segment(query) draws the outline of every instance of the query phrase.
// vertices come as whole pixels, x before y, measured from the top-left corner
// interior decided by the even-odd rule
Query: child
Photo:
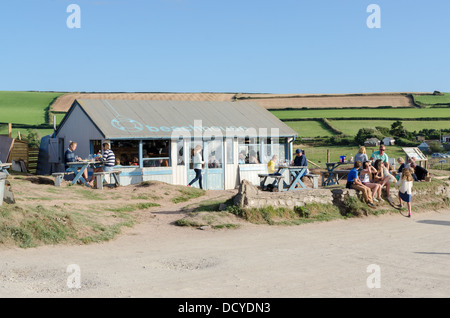
[[[399,207],[403,207],[402,201],[406,202],[408,209],[408,217],[411,217],[411,195],[413,183],[413,178],[411,174],[411,170],[409,169],[403,169],[401,178],[399,184]]]

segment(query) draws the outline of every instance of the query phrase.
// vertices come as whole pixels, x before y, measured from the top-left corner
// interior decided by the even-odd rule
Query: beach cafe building
[[[202,156],[205,163],[202,170],[203,188],[211,190],[235,189],[243,178],[255,184],[259,184],[258,173],[267,173],[267,163],[275,153],[282,160],[292,160],[292,145],[297,133],[265,109],[253,102],[168,101],[138,100],[75,100],[49,142],[49,161],[53,166],[52,171],[64,171],[64,153],[72,140],[77,142],[76,156],[86,158],[101,151],[103,142],[109,142],[115,155],[117,168],[121,170],[120,180],[122,185],[136,184],[144,181],[155,180],[178,185],[187,185],[194,177],[192,150],[199,144],[203,147]],[[192,185],[198,187],[198,182]]]

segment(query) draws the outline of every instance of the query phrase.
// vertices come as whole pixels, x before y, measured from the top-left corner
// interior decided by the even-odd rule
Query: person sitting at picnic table
[[[271,175],[275,175],[280,176],[281,174],[277,172],[276,173],[275,166],[278,160],[278,155],[273,155],[272,159],[268,162],[267,167],[268,173]]]
[[[359,178],[358,175],[358,171],[361,166],[361,162],[360,161],[356,161],[353,168],[352,168],[348,174],[346,188],[350,189],[354,189],[361,192],[363,196],[365,203],[371,207],[376,207],[373,203],[371,191],[371,189],[363,184]]]
[[[307,159],[304,153],[304,150],[298,149],[296,149],[296,155],[293,162],[293,166],[296,166],[307,167],[308,161],[307,163]],[[309,170],[307,168],[306,174],[309,174]]]
[[[428,171],[424,168],[420,166],[416,165],[415,161],[411,163],[411,167],[414,171],[414,173],[412,176],[414,179],[414,181],[425,181],[427,176],[429,175]]]
[[[77,142],[73,141],[70,141],[68,149],[65,151],[65,155],[64,155],[66,166],[65,164],[66,171],[69,167],[69,165],[67,165],[67,163],[72,162],[78,162],[83,160],[78,156],[76,156],[75,151],[77,147]],[[83,173],[83,177],[88,183],[88,173],[86,168]],[[79,168],[76,170],[78,171],[81,169]]]
[[[391,197],[390,199],[390,184],[393,180],[391,179],[392,175],[388,172],[386,173],[385,165],[383,163],[382,159],[378,159],[377,161],[376,159],[374,166],[377,171],[375,175],[374,176],[373,181],[380,184],[381,187],[386,187],[386,194],[388,201],[392,203],[393,201]]]
[[[94,179],[94,173],[101,172],[109,172],[113,170],[116,163],[116,160],[114,152],[110,149],[110,145],[107,143],[103,143],[103,155],[100,160],[103,162],[103,167],[94,168],[91,180],[90,179],[89,184],[92,188],[93,185]]]
[[[364,164],[364,162],[368,161],[368,157],[366,153],[366,148],[363,146],[361,146],[358,151],[358,152],[355,156],[354,161],[361,161],[362,164]]]
[[[388,163],[389,166],[389,158],[387,154],[385,152],[385,145],[383,144],[381,144],[378,151],[373,152],[370,158],[370,160],[375,161],[379,159],[382,160],[383,164]]]

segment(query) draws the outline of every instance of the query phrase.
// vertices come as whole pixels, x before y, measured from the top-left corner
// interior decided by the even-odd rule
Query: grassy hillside
[[[384,118],[389,119],[393,118],[398,119],[413,118],[441,118],[443,117],[450,118],[450,108],[391,108],[378,108],[376,109],[323,109],[287,110],[271,111],[274,115],[283,120],[301,119],[308,118],[326,118],[330,119],[337,118]]]
[[[27,92],[5,91],[0,91],[0,134],[8,134],[8,128],[6,123],[13,123],[13,128],[12,133],[13,137],[17,137],[20,130],[21,135],[27,134],[27,128],[36,129],[40,136],[44,136],[50,134],[52,131],[49,116],[50,106],[58,96],[62,95],[64,93],[48,92]],[[61,115],[56,119],[61,121]]]
[[[0,111],[1,113],[0,122],[5,123],[36,125],[48,123],[47,113],[51,104],[58,96],[62,95],[62,93],[48,92],[20,92],[0,91]]]
[[[422,106],[429,107],[433,107],[439,105],[445,105],[450,106],[450,93],[444,93],[441,95],[422,95],[414,94],[413,96],[415,103]]]

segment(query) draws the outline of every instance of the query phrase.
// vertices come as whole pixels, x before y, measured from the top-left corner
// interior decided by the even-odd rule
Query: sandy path
[[[33,249],[0,249],[0,297],[368,297],[450,297],[450,292],[450,210],[416,214],[411,220],[399,215],[390,215],[294,226],[270,226],[249,224],[234,230],[201,230],[170,225],[171,221],[180,218],[177,211],[158,212],[156,217],[148,218],[113,241],[85,246],[67,246],[41,247]],[[81,289],[71,289],[67,288],[67,266],[76,263],[81,270]],[[366,270],[370,264],[380,265],[381,289],[368,289],[366,282],[370,274]]]

